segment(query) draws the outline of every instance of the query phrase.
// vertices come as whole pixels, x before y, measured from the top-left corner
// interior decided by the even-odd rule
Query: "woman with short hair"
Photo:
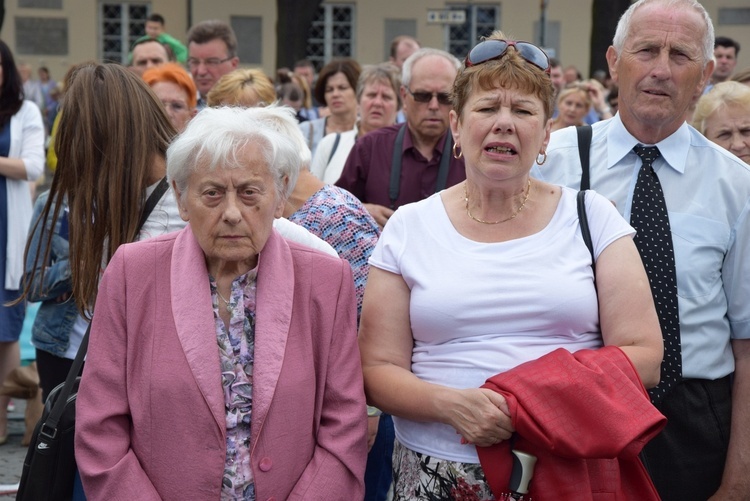
[[[299,150],[292,140],[256,119],[262,108],[204,108],[168,149],[167,171],[183,218],[189,224],[183,231],[120,248],[105,271],[91,333],[91,341],[77,402],[76,455],[86,493],[90,498],[175,499],[362,499],[366,451],[366,414],[356,336],[356,311],[351,270],[346,262],[285,240],[273,228],[273,220],[280,216],[299,169]],[[276,108],[278,115],[292,112]]]
[[[182,131],[190,120],[197,112],[197,89],[190,75],[180,65],[173,63],[167,63],[148,70],[143,74],[142,78],[152,89],[162,103],[173,125],[178,132]]]
[[[359,63],[351,58],[333,59],[323,67],[318,76],[314,91],[314,96],[318,102],[327,107],[328,116],[300,123],[300,129],[314,158],[319,143],[326,135],[334,133],[342,133],[350,130],[354,127],[357,117],[357,101],[355,91],[361,70]]]
[[[750,86],[734,81],[717,83],[708,93],[702,95],[696,105],[692,118],[692,125],[707,138],[742,159],[745,163],[750,165]]]
[[[657,433],[665,420],[651,404],[644,387],[657,384],[663,349],[661,333],[645,271],[632,238],[634,232],[608,200],[590,191],[584,199],[592,246],[590,253],[582,235],[575,191],[530,178],[532,165],[545,162],[553,105],[548,56],[529,42],[509,40],[498,31],[472,49],[454,83],[450,121],[455,156],[465,158],[466,181],[419,202],[400,207],[388,222],[371,257],[359,334],[367,401],[393,416],[397,439],[394,454],[394,499],[509,499],[513,448],[539,458],[529,494],[534,499],[592,499],[592,493],[607,492],[614,499],[658,499],[637,454],[644,442]],[[569,430],[583,430],[586,438],[569,436]],[[596,407],[595,423],[586,409]]]
[[[249,68],[251,69],[237,69],[221,77],[207,95],[207,105],[213,107],[231,105],[249,107],[271,105],[276,99],[276,92],[272,80],[260,69]]]
[[[314,155],[310,170],[317,177],[326,183],[333,184],[339,179],[349,154],[357,139],[376,129],[395,124],[398,112],[402,106],[400,90],[401,84],[400,72],[397,67],[389,63],[382,63],[377,65],[369,65],[364,67],[358,81],[357,86],[356,98],[360,112],[359,117],[352,130],[345,132],[330,134],[322,139]]]

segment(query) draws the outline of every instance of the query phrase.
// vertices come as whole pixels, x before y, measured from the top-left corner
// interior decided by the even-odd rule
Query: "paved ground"
[[[8,442],[4,445],[0,446],[0,499],[4,500],[14,499],[15,495],[15,491],[13,488],[13,494],[3,494],[5,488],[9,486],[14,486],[19,482],[22,470],[22,466],[26,453],[27,447],[21,446],[21,442],[25,429],[24,420],[25,400],[13,399],[16,406],[15,411],[9,414],[9,437]]]

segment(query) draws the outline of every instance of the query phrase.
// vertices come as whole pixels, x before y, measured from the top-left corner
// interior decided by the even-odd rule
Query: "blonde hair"
[[[716,84],[708,93],[701,96],[697,102],[695,108],[692,118],[691,125],[704,135],[706,134],[706,120],[720,109],[734,108],[738,107],[750,113],[750,87],[741,83],[733,81],[727,81]]]
[[[557,100],[558,105],[568,96],[572,94],[577,93],[581,94],[584,98],[585,106],[587,110],[591,107],[592,103],[591,97],[588,91],[587,84],[578,83],[574,83],[568,85],[562,89],[558,95]]]
[[[269,77],[260,69],[251,68],[249,69],[237,69],[221,77],[214,86],[208,93],[206,97],[208,106],[213,107],[224,105],[240,105],[248,89],[253,90],[261,101],[257,104],[269,105],[276,100],[276,94],[273,83]]]

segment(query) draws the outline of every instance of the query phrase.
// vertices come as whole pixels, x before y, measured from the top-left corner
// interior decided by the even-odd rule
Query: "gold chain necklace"
[[[503,223],[511,220],[518,216],[519,213],[524,209],[525,205],[529,198],[531,184],[531,180],[529,177],[526,190],[522,203],[508,218],[496,221],[486,221],[478,218],[471,214],[469,207],[469,200],[468,196],[467,183],[465,183],[464,190],[464,196],[467,215],[473,220],[482,224],[493,225]]]
[[[232,313],[234,309],[230,306],[230,302],[228,301],[222,296],[217,287],[216,290],[218,297],[226,304],[225,308],[227,312]]]

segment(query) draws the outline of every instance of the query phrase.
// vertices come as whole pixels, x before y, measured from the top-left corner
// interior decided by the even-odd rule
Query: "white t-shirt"
[[[424,381],[455,388],[477,388],[490,377],[562,347],[571,351],[602,346],[598,317],[598,306],[589,252],[581,236],[576,207],[576,191],[563,187],[562,197],[549,224],[537,234],[501,243],[481,243],[467,239],[456,231],[449,219],[439,193],[423,201],[400,207],[388,222],[370,259],[370,265],[401,275],[410,289],[410,320],[413,337],[412,372]],[[461,445],[456,429],[444,424],[419,422],[394,417],[396,436],[407,448],[442,459],[471,463],[479,463],[474,445]],[[624,236],[632,236],[634,232],[609,201],[590,191],[586,198],[587,213],[596,257],[612,242]]]

